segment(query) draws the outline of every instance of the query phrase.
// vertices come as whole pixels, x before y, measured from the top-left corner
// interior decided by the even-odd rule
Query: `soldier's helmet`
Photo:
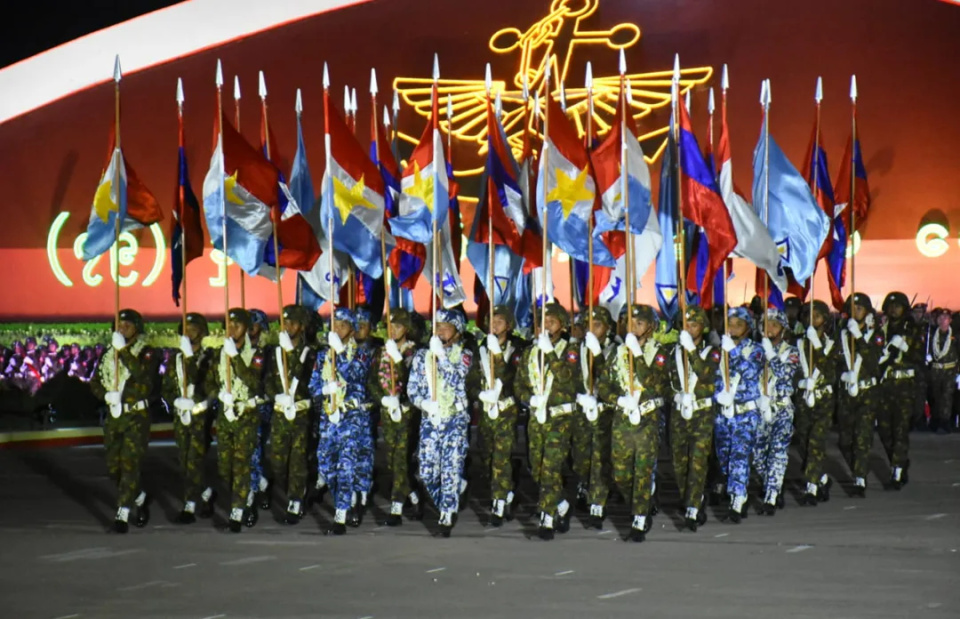
[[[414,328],[412,316],[408,311],[402,308],[392,308],[389,315],[392,324],[396,324],[405,327],[407,332],[407,337],[412,339],[412,333]]]
[[[633,304],[630,309],[631,317],[634,321],[645,321],[652,325],[653,329],[657,330],[659,326],[659,318],[655,310],[650,305],[637,304]]]
[[[144,327],[143,320],[141,314],[135,310],[127,308],[120,311],[119,316],[119,320],[122,321],[129,322],[133,324],[138,334],[143,333]]]
[[[830,317],[830,310],[828,305],[824,301],[818,300],[813,300],[813,312],[820,315],[822,318],[827,319]],[[801,310],[803,317],[808,317],[810,313],[810,302],[804,304]]]
[[[347,307],[339,307],[334,312],[334,321],[342,321],[350,323],[353,329],[355,330],[358,324],[355,312]]]
[[[507,324],[508,331],[512,331],[516,326],[516,319],[513,311],[508,305],[498,305],[494,307],[493,315],[502,317]]]
[[[190,312],[186,316],[186,321],[188,324],[192,324],[198,327],[201,338],[209,335],[209,327],[206,319],[202,314]],[[178,333],[183,336],[183,323],[181,322],[178,326]]]
[[[285,321],[295,322],[300,324],[301,326],[306,327],[310,324],[310,311],[305,307],[300,305],[292,304],[284,307],[283,312],[283,316]]]
[[[783,329],[789,329],[789,322],[785,312],[775,308],[769,308],[766,313],[766,319],[769,321],[773,321],[779,323]]]
[[[728,319],[740,319],[747,323],[749,329],[754,329],[754,320],[751,312],[747,307],[741,306],[737,307],[730,307],[728,311]]]
[[[250,325],[258,325],[263,332],[269,331],[269,322],[266,314],[263,310],[257,309],[249,309],[250,319]]]
[[[700,305],[692,305],[687,307],[685,315],[687,322],[695,322],[702,325],[706,329],[710,327],[710,322],[706,312]]]
[[[358,306],[355,311],[356,316],[357,324],[364,323],[374,326],[375,322],[373,320],[371,311],[367,307],[363,306]]]
[[[452,309],[439,309],[436,314],[437,323],[446,323],[452,325],[458,333],[463,333],[466,325],[463,315],[459,312]]]
[[[593,309],[592,320],[596,320],[601,322],[608,328],[608,333],[612,333],[616,331],[616,324],[613,319],[611,314],[607,308],[599,306],[595,306]]]
[[[784,309],[800,309],[802,305],[801,301],[797,296],[792,296],[784,299]]]
[[[848,297],[844,304],[844,313],[849,316],[852,316],[853,305],[859,306],[865,309],[869,313],[874,313],[872,302],[869,297],[865,294],[858,292]]]
[[[252,320],[250,312],[242,308],[231,308],[228,312],[228,319],[232,322],[236,322],[244,325],[249,330],[252,324]]]
[[[570,317],[568,312],[563,306],[556,302],[549,302],[544,307],[545,316],[551,316],[560,321],[562,328],[567,329],[570,324]]]
[[[888,294],[885,298],[882,305],[882,310],[885,314],[888,313],[893,305],[900,305],[904,311],[910,310],[910,303],[906,295],[902,292],[896,291]]]

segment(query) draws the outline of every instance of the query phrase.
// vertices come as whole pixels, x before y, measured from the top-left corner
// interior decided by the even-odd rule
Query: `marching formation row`
[[[525,421],[530,472],[539,489],[539,537],[549,539],[569,529],[573,500],[589,510],[588,526],[602,528],[609,494],[616,489],[625,499],[633,518],[629,539],[642,542],[651,525],[657,482],[657,454],[666,429],[687,526],[693,532],[705,521],[705,495],[728,504],[727,519],[735,524],[746,514],[751,470],[761,481],[760,511],[771,515],[783,504],[782,487],[792,438],[800,448],[805,486],[800,502],[811,506],[828,499],[832,481],[824,472],[827,434],[837,410],[841,449],[854,481],[854,495],[865,496],[868,461],[875,425],[891,465],[889,489],[907,484],[909,433],[918,372],[928,363],[945,399],[934,404],[949,412],[953,390],[960,387],[957,346],[948,315],[932,336],[935,360],[902,292],[886,296],[882,319],[864,293],[848,297],[844,313],[836,324],[826,304],[815,300],[800,313],[806,324],[798,328],[781,310],[771,309],[758,317],[745,307],[729,308],[723,335],[712,329],[706,312],[698,306],[687,306],[677,331],[663,328],[653,307],[633,304],[616,320],[601,306],[572,326],[568,311],[556,302],[540,308],[540,332],[531,342],[519,337],[511,310],[495,307],[487,334],[475,338],[461,309],[437,310],[433,334],[423,333],[421,317],[401,309],[390,309],[386,341],[370,337],[371,316],[363,309],[336,308],[324,344],[316,344],[316,314],[298,305],[284,307],[278,347],[261,345],[264,320],[255,320],[257,310],[230,309],[222,349],[203,348],[208,323],[200,314],[188,314],[179,352],[163,376],[162,394],[172,411],[184,482],[183,509],[178,520],[186,525],[212,512],[215,494],[202,475],[211,426],[216,425],[219,475],[229,492],[229,529],[236,532],[253,525],[276,493],[287,498],[286,523],[297,524],[311,503],[329,492],[335,512],[330,534],[342,534],[359,524],[371,496],[377,415],[386,451],[391,508],[384,525],[400,525],[405,511],[421,516],[426,499],[437,506],[441,535],[450,536],[461,501],[471,416],[476,413],[483,463],[491,485],[490,525],[499,526],[510,514],[515,489],[511,458],[519,424]],[[141,315],[127,308],[91,384],[110,410],[103,425],[107,464],[119,492],[114,531],[127,532],[129,521],[143,527],[149,518],[148,498],[141,485],[140,465],[149,437],[148,399],[158,379],[159,352],[144,344]],[[564,468],[568,458],[578,483],[577,497],[565,497]]]

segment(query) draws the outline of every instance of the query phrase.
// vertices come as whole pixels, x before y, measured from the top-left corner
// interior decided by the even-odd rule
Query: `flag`
[[[162,212],[156,199],[139,179],[133,169],[126,161],[121,149],[115,146],[115,137],[111,133],[109,151],[110,155],[99,183],[93,201],[86,236],[83,242],[82,251],[83,260],[87,261],[106,252],[115,242],[117,233],[116,228],[118,216],[120,224],[120,232],[127,232],[151,225],[162,220]]]
[[[447,219],[449,203],[449,182],[446,172],[446,164],[438,121],[438,108],[436,88],[434,86],[432,113],[419,142],[412,154],[401,179],[401,191],[398,216],[391,221],[391,231],[396,236],[426,244],[432,241],[434,224],[437,229],[447,228],[446,235],[450,237]]]
[[[184,277],[184,266],[194,259],[203,256],[204,239],[199,204],[191,186],[184,144],[184,129],[181,115],[178,119],[178,177],[177,186],[174,196],[174,206],[172,210],[171,249],[172,292],[174,303],[179,307],[181,283]]]
[[[385,205],[383,178],[378,167],[367,155],[337,111],[325,95],[326,115],[326,146],[328,150],[328,167],[324,175],[321,203],[321,218],[325,225],[332,225],[333,248],[348,254],[361,272],[374,279],[382,277],[381,238]],[[387,240],[392,246],[392,239]]]
[[[833,246],[828,257],[828,279],[833,304],[838,310],[843,307],[842,288],[845,284],[845,265],[847,242],[853,231],[853,223],[861,229],[868,216],[871,201],[868,180],[862,157],[860,141],[858,135],[855,140],[848,139],[835,187],[835,206],[833,216]],[[853,209],[850,208],[851,198],[851,169],[855,170]],[[851,213],[854,217],[855,221],[851,221]]]
[[[448,211],[449,215],[448,220],[448,226],[450,230],[453,253],[457,258],[456,265],[459,274],[460,264],[460,260],[462,256],[462,243],[463,231],[458,197],[459,191],[459,184],[456,182],[452,165],[448,154],[448,158],[446,162],[446,170],[449,186]]]
[[[297,114],[297,146],[290,174],[289,191],[294,200],[297,204],[303,217],[309,222],[314,230],[318,229],[319,220],[317,216],[318,210],[313,208],[316,198],[307,157],[300,114]]]
[[[547,96],[548,130],[540,163],[537,190],[538,211],[547,223],[546,232],[549,240],[575,259],[588,261],[589,218],[593,217],[596,198],[596,186],[591,169],[589,156],[575,129],[552,97]],[[604,243],[593,243],[593,264],[611,267],[615,266],[615,259]]]
[[[682,188],[682,203],[681,208],[683,216],[704,230],[709,242],[709,255],[699,292],[701,299],[707,298],[714,284],[714,278],[724,262],[737,245],[737,234],[714,177],[703,158],[701,151],[694,135],[684,102],[680,99],[678,103],[680,119],[679,142],[679,171]],[[695,283],[688,281],[688,288]]]
[[[779,251],[782,266],[790,268],[797,283],[803,286],[812,275],[820,249],[829,232],[830,222],[815,200],[806,181],[780,149],[773,138],[767,132],[765,117],[760,137],[754,153],[753,167],[754,171],[753,198],[755,209],[767,223],[768,230]]]
[[[493,184],[488,182],[489,164],[481,183],[481,191],[476,212],[468,239],[467,256],[473,267],[479,284],[484,289],[487,300],[492,299],[494,305],[513,304],[515,289],[513,282],[514,278],[521,273],[524,262],[523,258],[512,251],[509,246],[498,242],[496,221],[493,227],[493,243],[491,243],[489,220],[489,211],[499,201],[498,197],[488,195]],[[493,250],[493,291],[491,294],[490,253],[491,246]],[[520,207],[522,217],[522,204]]]
[[[661,164],[658,203],[658,220],[660,229],[667,237],[667,242],[663,244],[657,256],[655,282],[656,297],[661,311],[668,320],[672,320],[678,311],[678,277],[676,244],[675,237],[677,210],[677,189],[676,144],[674,137],[674,125],[671,117],[668,135],[668,140]]]
[[[317,233],[318,244],[323,254],[321,258],[316,261],[311,269],[300,273],[303,286],[301,300],[302,304],[318,311],[324,299],[334,304],[339,297],[341,289],[348,279],[350,266],[350,258],[342,252],[331,250],[328,237],[322,227]]]

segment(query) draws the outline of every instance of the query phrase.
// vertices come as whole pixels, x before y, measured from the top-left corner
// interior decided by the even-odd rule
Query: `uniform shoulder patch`
[[[151,360],[153,357],[153,349],[151,348],[145,348],[142,354],[143,358],[146,360]]]
[[[462,363],[464,366],[468,366],[471,364],[472,360],[472,355],[469,351],[465,351],[462,355],[462,360],[461,358]]]
[[[720,351],[714,349],[711,353],[711,358],[713,362],[719,362],[721,359],[721,355]]]
[[[262,367],[263,361],[263,357],[261,354],[257,354],[252,358],[251,362],[251,366],[258,369]]]
[[[368,356],[367,350],[363,348],[362,348],[358,350],[357,357],[358,361],[362,363],[366,363]]]
[[[579,362],[579,353],[576,349],[571,349],[566,353],[566,357],[569,362],[574,363]]]
[[[874,341],[875,345],[879,346],[883,346],[884,342],[884,338],[882,334],[880,333],[879,333],[875,335]]]
[[[659,367],[663,367],[665,365],[666,359],[665,355],[661,354],[657,354],[654,360],[655,364]]]

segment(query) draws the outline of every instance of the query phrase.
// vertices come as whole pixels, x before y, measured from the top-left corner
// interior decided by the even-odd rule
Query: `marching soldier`
[[[363,443],[364,447],[367,451],[360,459],[360,473],[361,485],[367,489],[361,496],[359,511],[356,511],[355,517],[359,518],[366,508],[367,500],[367,492],[373,487],[375,452],[378,428],[380,424],[381,410],[379,399],[371,399],[367,404],[371,440]],[[370,360],[375,359],[384,344],[382,339],[371,334],[376,325],[368,306],[358,306],[355,310],[357,322],[357,330],[354,336],[357,342],[359,350]],[[358,519],[354,525],[360,524]]]
[[[662,406],[669,381],[669,358],[665,350],[652,336],[657,329],[659,321],[652,307],[645,305],[632,305],[624,344],[618,347],[615,366],[609,368],[601,378],[599,385],[600,400],[615,409],[612,425],[612,443],[611,458],[614,481],[630,506],[633,519],[628,540],[641,543],[652,524],[651,508],[652,502],[654,466],[659,446],[659,420],[658,409]]]
[[[857,292],[846,300],[844,311],[850,317],[841,333],[841,347],[845,368],[840,378],[848,393],[840,410],[840,428],[839,445],[854,478],[855,486],[851,496],[864,498],[866,489],[866,478],[869,468],[869,456],[873,440],[873,428],[878,409],[877,378],[879,371],[879,360],[884,347],[884,334],[876,328],[873,306],[868,296]]]
[[[803,468],[803,476],[806,486],[800,501],[801,505],[815,506],[820,502],[827,502],[832,481],[825,471],[827,433],[831,427],[834,408],[834,389],[838,376],[839,346],[827,335],[826,326],[831,313],[824,301],[814,300],[812,322],[807,326],[805,337],[801,342],[800,359],[802,378],[798,386],[800,393],[795,426]],[[810,316],[810,303],[803,308],[804,316]]]
[[[248,312],[240,308],[229,309],[226,333],[216,369],[209,374],[208,392],[214,393],[219,390],[220,410],[217,420],[218,466],[220,476],[229,492],[229,531],[239,533],[243,525],[252,526],[258,521],[250,484],[252,454],[256,446],[257,428],[259,423],[258,406],[263,402],[262,375],[264,360],[259,349],[252,345],[248,336],[251,320]]]
[[[754,462],[764,489],[763,503],[760,508],[760,514],[775,515],[777,509],[785,506],[782,491],[783,480],[788,462],[788,451],[794,430],[794,410],[793,397],[799,360],[797,347],[790,343],[789,322],[785,313],[776,309],[767,309],[765,335],[761,343],[767,365],[768,384],[766,395],[761,395],[760,402],[761,415],[754,452]]]
[[[283,309],[284,329],[279,335],[279,346],[273,349],[275,353],[267,361],[265,389],[268,402],[273,402],[273,434],[270,444],[270,462],[275,481],[281,489],[285,489],[288,502],[285,519],[288,524],[297,524],[303,515],[307,478],[307,444],[312,405],[310,381],[316,358],[316,350],[309,344],[307,333],[311,320],[310,312],[304,306],[288,305]]]
[[[759,407],[761,392],[760,382],[763,365],[763,350],[748,337],[754,326],[752,312],[744,307],[731,307],[728,312],[728,322],[729,332],[722,337],[722,347],[729,355],[729,375],[724,378],[725,369],[721,365],[721,373],[716,382],[716,400],[722,410],[716,421],[715,436],[716,450],[720,472],[726,479],[726,489],[730,502],[727,519],[733,523],[739,523],[747,513],[747,488],[750,476],[750,460],[756,440],[757,427],[760,419]]]
[[[715,414],[713,408],[716,382],[722,355],[719,347],[711,346],[704,336],[710,324],[707,314],[700,306],[689,306],[686,311],[687,329],[680,332],[679,345],[675,349],[673,383],[676,394],[674,398],[674,411],[670,418],[673,465],[681,497],[681,505],[685,510],[685,523],[688,529],[694,532],[707,521],[704,498],[709,460],[712,450]],[[683,378],[684,359],[682,351],[687,351],[688,378]]]
[[[581,429],[589,440],[589,468],[587,478],[587,500],[589,504],[589,517],[586,528],[602,529],[607,499],[612,486],[612,465],[610,460],[613,418],[615,411],[614,407],[599,403],[597,399],[599,383],[605,373],[615,371],[618,344],[616,337],[616,325],[609,311],[603,307],[595,307],[580,352],[581,366],[585,388],[585,392],[576,398],[584,414],[583,418],[585,425]],[[592,355],[592,375],[590,369],[590,359],[587,355]],[[594,387],[590,393],[590,384]]]
[[[419,497],[412,487],[409,469],[414,443],[414,426],[415,414],[410,405],[406,388],[414,354],[417,349],[413,336],[413,324],[409,312],[401,308],[391,309],[389,337],[370,371],[369,388],[373,399],[380,401],[384,414],[382,423],[388,473],[392,476],[389,494],[391,502],[390,513],[382,523],[387,526],[397,526],[402,524],[403,507],[408,500],[415,510],[416,516],[422,518],[422,504]]]
[[[118,487],[118,507],[113,529],[118,533],[127,533],[130,513],[134,509],[134,524],[141,528],[147,525],[150,517],[147,496],[142,489],[140,467],[148,445],[150,432],[149,396],[153,392],[158,373],[159,355],[153,348],[148,347],[141,336],[144,328],[141,315],[133,309],[124,309],[119,314],[117,329],[113,334],[111,347],[105,351],[100,361],[96,378],[90,383],[94,394],[106,402],[110,414],[104,419],[104,444],[109,474]]]
[[[357,327],[355,312],[342,306],[334,311],[334,329],[328,335],[329,347],[318,356],[309,384],[310,394],[322,400],[322,413],[319,424],[318,465],[317,489],[321,492],[330,487],[335,509],[334,522],[329,531],[332,535],[346,534],[346,525],[359,526],[370,485],[364,471],[372,470],[372,464],[363,460],[372,457],[367,384],[373,359],[365,348],[361,348],[353,337]]]
[[[255,496],[259,509],[270,510],[271,494],[264,466],[267,456],[267,446],[270,434],[271,421],[274,407],[274,402],[265,400],[258,407],[258,413],[260,417],[257,434],[257,442],[253,454],[251,464],[251,489]],[[270,331],[268,319],[265,312],[259,309],[250,309],[251,327],[249,334],[252,345],[260,350],[264,359],[268,360],[273,358],[274,350],[273,346],[262,341],[262,336]],[[269,363],[264,366],[264,379]]]
[[[514,499],[513,476],[511,457],[515,441],[518,412],[518,405],[514,393],[516,376],[524,344],[520,338],[513,335],[515,324],[514,314],[510,308],[504,305],[499,305],[494,308],[491,330],[484,345],[479,348],[479,365],[484,377],[483,388],[477,396],[484,406],[478,424],[482,440],[482,459],[491,484],[491,506],[490,525],[500,527]]]
[[[549,302],[543,309],[545,317],[536,345],[529,347],[521,360],[516,383],[517,394],[523,402],[529,402],[531,418],[528,428],[529,460],[534,480],[539,486],[540,525],[538,535],[542,540],[553,540],[555,529],[563,533],[569,530],[571,505],[563,496],[562,466],[569,453],[577,395],[583,391],[579,352],[564,332],[569,325],[569,314],[559,303]]]
[[[182,524],[195,523],[198,503],[201,517],[211,517],[216,496],[212,488],[203,486],[203,464],[208,445],[211,416],[208,412],[211,403],[216,397],[216,393],[207,393],[206,386],[212,369],[215,365],[215,353],[213,349],[202,347],[203,338],[209,334],[208,322],[200,313],[189,313],[186,317],[186,331],[181,330],[180,350],[164,375],[163,394],[171,410],[175,411],[174,433],[179,452],[179,458],[184,478],[184,506],[176,521]]]
[[[877,430],[891,465],[891,476],[888,488],[898,490],[907,483],[909,462],[909,436],[912,412],[916,407],[916,379],[924,361],[923,335],[918,324],[907,315],[910,308],[906,295],[901,292],[894,292],[887,295],[882,306],[885,318],[882,328],[885,346],[879,362],[882,373],[879,404],[877,411]]]
[[[960,388],[960,375],[958,369],[960,358],[960,348],[956,337],[952,331],[952,314],[947,310],[941,308],[934,311],[937,329],[930,336],[929,350],[932,402],[932,424],[938,434],[949,434],[952,428],[954,391]]]
[[[467,451],[467,432],[470,419],[468,410],[467,391],[475,389],[472,384],[475,379],[474,356],[460,341],[466,324],[461,313],[452,310],[442,309],[436,312],[437,331],[430,339],[429,349],[421,349],[415,354],[407,387],[407,396],[422,413],[419,448],[420,478],[427,492],[440,513],[439,526],[442,537],[450,536],[459,507],[461,488],[461,476]]]

